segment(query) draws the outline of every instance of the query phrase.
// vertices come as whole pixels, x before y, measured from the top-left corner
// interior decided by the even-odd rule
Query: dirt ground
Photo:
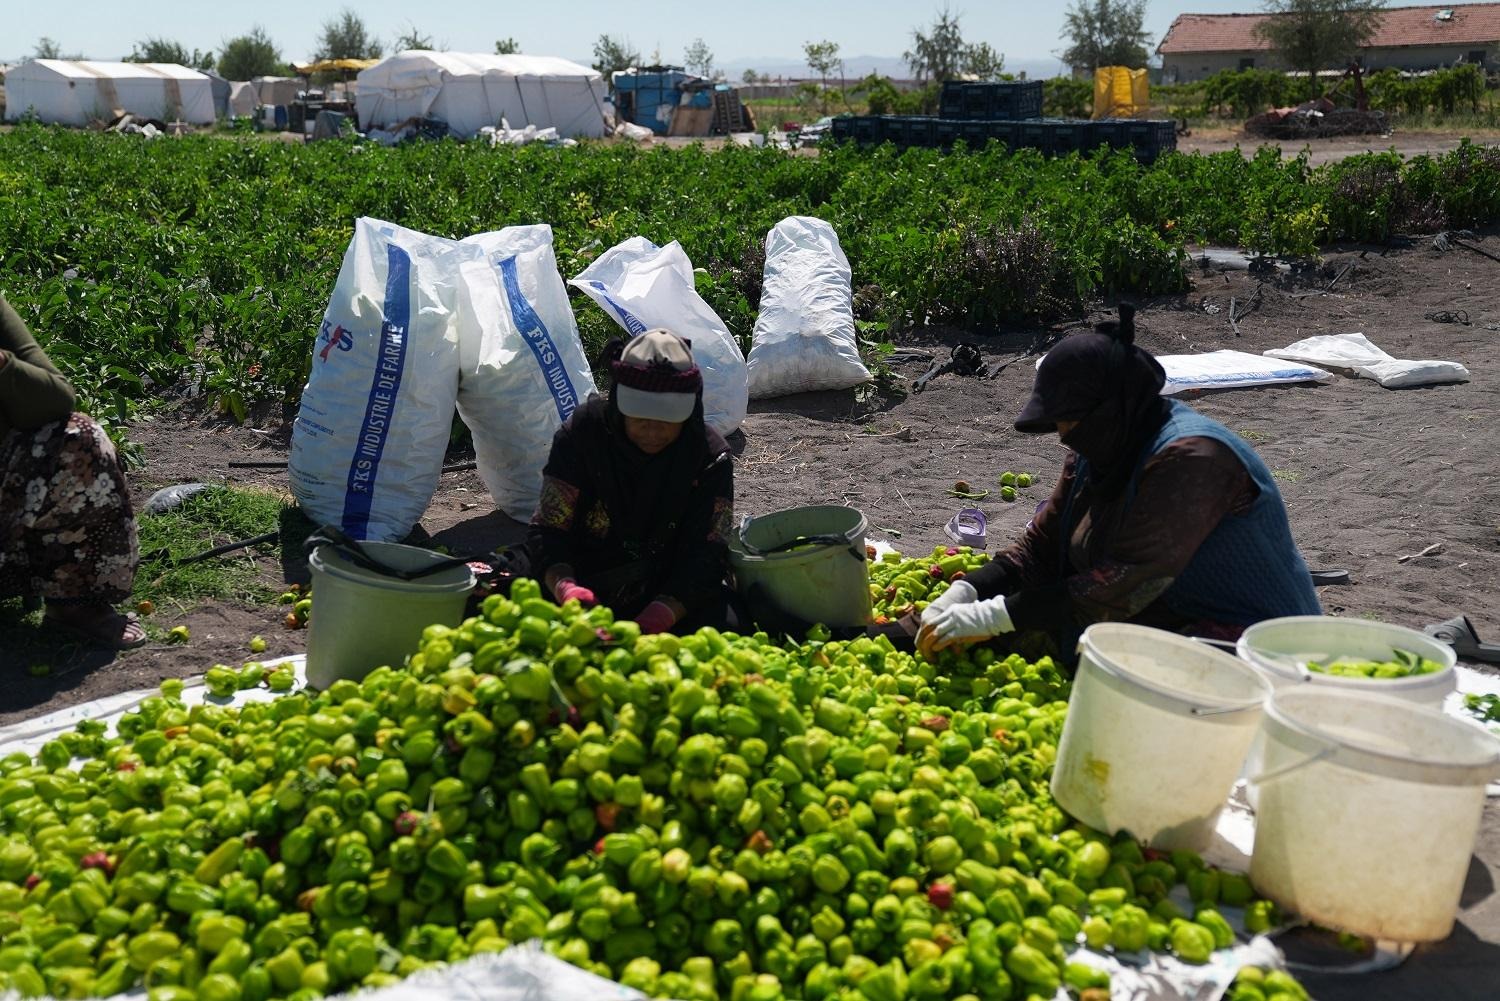
[[[1424,154],[1437,154],[1456,149],[1465,138],[1482,145],[1494,145],[1500,141],[1500,130],[1475,129],[1462,133],[1451,131],[1411,131],[1397,129],[1388,135],[1356,136],[1280,142],[1283,156],[1292,157],[1307,149],[1310,163],[1317,165],[1339,160],[1351,155],[1367,152],[1386,152],[1394,150],[1407,158]],[[1182,152],[1211,153],[1238,149],[1250,157],[1262,145],[1270,144],[1266,140],[1249,135],[1237,127],[1194,128],[1190,134],[1178,137],[1177,149]]]
[[[1370,381],[1339,377],[1333,383],[1195,394],[1188,402],[1250,439],[1277,476],[1299,545],[1313,568],[1349,570],[1352,584],[1320,589],[1326,611],[1418,627],[1466,613],[1482,638],[1500,641],[1500,263],[1467,249],[1439,252],[1425,238],[1398,250],[1352,248],[1329,252],[1320,271],[1266,283],[1244,271],[1195,270],[1189,292],[1140,303],[1139,341],[1158,354],[1234,349],[1259,352],[1314,334],[1361,331],[1397,358],[1460,360],[1472,374],[1466,384],[1391,391]],[[813,394],[754,403],[736,444],[737,508],[752,516],[803,504],[849,504],[865,512],[874,538],[916,553],[947,542],[941,528],[962,504],[947,493],[957,479],[988,488],[1002,470],[1031,472],[1039,482],[1017,502],[982,501],[993,546],[1018,534],[1059,470],[1064,452],[1055,438],[1019,435],[1009,423],[1029,392],[1037,350],[1070,328],[918,337],[902,345],[942,356],[960,339],[977,342],[988,362],[1016,359],[993,380],[941,375],[924,392],[861,404],[852,392]],[[278,610],[231,603],[156,611],[154,626],[189,625],[193,638],[186,647],[152,646],[118,655],[88,652],[42,635],[0,654],[0,723],[250,657],[245,643],[255,633],[268,639],[267,657],[301,650],[307,633],[284,630]],[[1500,952],[1500,807],[1490,804],[1454,936],[1422,949],[1397,970],[1371,977],[1312,976],[1318,998],[1490,998]],[[133,432],[147,459],[132,481],[138,501],[160,486],[199,480],[286,489],[285,471],[229,469],[230,461],[284,461],[289,430],[280,419],[238,428],[184,410],[141,423]],[[481,551],[520,539],[522,526],[490,511],[482,482],[473,471],[445,474],[422,527],[455,551]],[[255,556],[267,582],[304,580],[305,567],[271,549]],[[55,665],[52,677],[33,678],[21,667],[42,656]],[[1461,310],[1470,323],[1436,322],[1426,314]],[[1500,257],[1500,238],[1490,234],[1476,245]],[[909,382],[926,366],[915,361],[897,367]],[[1239,335],[1227,320],[1234,299]]]
[[[1410,131],[1398,129],[1389,134],[1294,141],[1271,142],[1248,134],[1236,126],[1195,127],[1177,139],[1177,149],[1182,152],[1211,153],[1236,150],[1251,158],[1262,145],[1278,145],[1284,158],[1296,157],[1306,148],[1310,164],[1321,165],[1361,153],[1397,151],[1405,157],[1427,154],[1437,154],[1456,149],[1465,138],[1482,145],[1500,144],[1500,130],[1436,131]],[[700,143],[714,149],[730,141],[726,138],[662,137],[651,140],[652,145],[681,148]],[[801,155],[816,155],[816,147],[805,147],[796,151]],[[298,138],[287,132],[290,141]]]

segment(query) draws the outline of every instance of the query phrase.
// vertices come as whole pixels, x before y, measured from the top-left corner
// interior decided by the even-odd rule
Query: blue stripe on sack
[[[520,289],[516,261],[513,257],[496,258],[496,265],[500,270],[507,298],[515,325],[532,352],[541,368],[561,419],[566,421],[578,404],[577,394],[550,333]]]
[[[354,456],[349,469],[342,523],[343,531],[358,539],[366,538],[381,459],[394,418],[407,352],[410,316],[410,256],[403,250],[391,243],[387,248],[388,272],[377,358]]]
[[[607,292],[607,287],[601,282],[596,280],[588,283],[595,289],[600,292],[603,299],[617,314],[629,333],[633,336],[644,332],[648,329],[637,317],[611,298]]]

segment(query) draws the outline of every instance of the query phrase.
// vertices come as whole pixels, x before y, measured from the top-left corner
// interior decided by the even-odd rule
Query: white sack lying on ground
[[[1469,381],[1469,371],[1459,362],[1435,360],[1408,361],[1396,359],[1367,339],[1363,333],[1314,336],[1301,340],[1285,348],[1265,351],[1267,356],[1349,371],[1358,376],[1375,380],[1385,388],[1395,388]]]
[[[1252,386],[1307,382],[1325,383],[1333,380],[1333,375],[1318,368],[1293,362],[1270,360],[1262,356],[1234,350],[1221,350],[1202,354],[1157,356],[1157,361],[1164,367],[1167,378],[1161,394],[1172,395],[1192,390],[1241,388]]]
[[[850,266],[831,225],[814,217],[792,216],[780,222],[766,235],[763,289],[750,352],[747,361],[750,398],[757,399],[811,391],[848,389],[870,380],[871,375],[859,356],[856,330],[852,310],[852,283]]]
[[[676,240],[661,248],[643,237],[634,237],[610,249],[569,283],[586,293],[631,336],[662,327],[690,341],[695,362],[702,371],[704,382],[703,398],[705,421],[722,435],[730,434],[742,424],[748,407],[748,375],[742,351],[720,318],[695,290],[692,264]]]
[[[1194,390],[1246,388],[1255,386],[1307,382],[1327,383],[1334,378],[1331,373],[1300,363],[1270,360],[1262,356],[1230,349],[1193,355],[1163,355],[1156,358],[1166,372],[1166,380],[1161,393],[1167,396]]]
[[[538,503],[542,476],[554,433],[575,408],[595,392],[595,385],[554,254],[552,229],[547,224],[511,227],[466,238],[461,244],[481,251],[476,260],[464,263],[459,330],[462,362],[457,401],[458,412],[472,432],[478,470],[497,508],[518,521],[529,521]]]
[[[361,218],[357,222],[313,349],[311,370],[294,426],[289,464],[290,481],[295,497],[314,522],[334,525],[359,540],[398,541],[407,535],[424,512],[436,488],[449,436],[458,386],[459,354],[454,318],[459,303],[459,263],[478,254],[473,248],[374,219]]]

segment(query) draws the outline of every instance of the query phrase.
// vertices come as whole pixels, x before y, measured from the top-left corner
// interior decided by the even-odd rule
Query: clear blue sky
[[[802,42],[824,38],[839,42],[843,56],[901,56],[914,26],[929,24],[943,0],[757,0],[748,4],[680,0],[509,2],[462,0],[424,4],[401,0],[253,0],[244,4],[211,0],[159,0],[126,4],[116,0],[14,0],[3,4],[0,62],[29,57],[39,37],[54,38],[65,53],[112,60],[130,53],[134,42],[152,35],[177,40],[190,49],[218,49],[221,42],[260,23],[289,60],[301,61],[313,52],[321,24],[345,6],[353,7],[389,51],[394,38],[413,27],[454,51],[492,51],[496,37],[515,37],[525,52],[556,55],[587,62],[599,34],[622,35],[649,57],[655,49],[665,61],[677,61],[694,38],[702,37],[720,64],[754,68],[757,63],[800,62]],[[1061,47],[1064,0],[952,0],[967,39],[988,41],[1014,65],[1048,61]],[[1253,12],[1262,8],[1257,0],[1152,0],[1146,26],[1156,44],[1175,17],[1182,12]]]

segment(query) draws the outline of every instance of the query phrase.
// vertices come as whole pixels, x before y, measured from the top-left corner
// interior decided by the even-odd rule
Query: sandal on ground
[[[1446,621],[1426,626],[1424,632],[1442,642],[1451,645],[1459,658],[1500,665],[1500,643],[1482,642],[1467,616],[1461,615]]]
[[[65,629],[78,635],[95,645],[118,650],[138,648],[147,642],[146,631],[134,613],[120,613],[110,606],[109,605],[49,606],[44,618],[44,625]]]
[[[966,545],[978,549],[986,549],[986,519],[981,510],[974,508],[965,508],[953,516],[944,530],[948,537],[960,545]]]

